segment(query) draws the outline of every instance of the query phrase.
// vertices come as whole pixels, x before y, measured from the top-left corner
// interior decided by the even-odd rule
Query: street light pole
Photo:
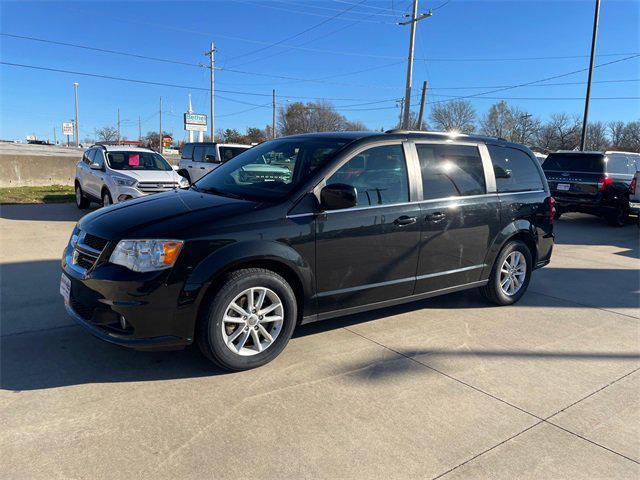
[[[583,121],[581,139],[580,150],[585,151],[587,131],[588,114],[590,99],[590,94],[594,64],[599,17],[600,5],[600,0],[596,0],[592,38],[589,69],[587,86]]]
[[[74,126],[75,146],[79,148],[79,136],[78,113],[78,88],[79,84],[76,82],[73,83],[74,88],[75,106],[75,119]]]
[[[411,17],[411,19],[405,22],[399,22],[399,25],[405,25],[410,24],[410,35],[406,83],[405,90],[404,105],[401,128],[409,129],[410,108],[411,92],[413,67],[416,25],[418,21],[422,20],[431,16],[432,12],[421,14],[418,18],[418,0],[413,0],[413,7]]]
[[[159,111],[159,153],[162,154],[163,152],[163,141],[162,120],[162,96],[160,96]]]
[[[210,51],[206,53],[210,58],[210,116],[210,132],[211,142],[215,142],[214,135],[214,73],[215,69],[214,54],[215,51],[214,42],[211,42],[210,47]]]

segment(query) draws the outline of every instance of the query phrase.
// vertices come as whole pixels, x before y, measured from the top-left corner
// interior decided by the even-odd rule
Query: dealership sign
[[[185,113],[184,116],[184,120],[185,130],[190,131],[206,131],[207,121],[207,114]]]
[[[69,136],[74,135],[74,126],[73,122],[63,122],[62,127],[63,135],[65,135]]]

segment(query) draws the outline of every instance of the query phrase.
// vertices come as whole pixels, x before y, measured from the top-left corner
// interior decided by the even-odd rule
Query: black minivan
[[[514,303],[525,293],[533,270],[549,263],[553,245],[554,202],[539,164],[528,148],[495,138],[395,130],[387,132],[346,132],[307,134],[281,138],[258,145],[217,168],[190,187],[126,202],[89,213],[76,225],[62,259],[61,291],[69,314],[93,334],[109,342],[138,349],[175,349],[196,342],[207,357],[230,371],[252,368],[269,362],[283,350],[297,325],[477,287],[488,300],[502,306]],[[264,175],[244,175],[258,165]]]

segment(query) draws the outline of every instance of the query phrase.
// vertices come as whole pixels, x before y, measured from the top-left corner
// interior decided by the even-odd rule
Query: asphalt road
[[[617,230],[592,217],[566,214],[557,224],[557,244],[551,265],[535,272],[529,291],[516,307],[490,307],[473,291],[299,328],[283,354],[267,367],[231,375],[212,368],[194,349],[164,353],[132,352],[98,341],[67,319],[58,290],[59,258],[78,214],[73,205],[0,206],[1,345],[0,382],[0,478],[232,479],[337,478],[387,479],[472,478],[523,479],[640,478],[640,288],[639,231],[633,224]]]

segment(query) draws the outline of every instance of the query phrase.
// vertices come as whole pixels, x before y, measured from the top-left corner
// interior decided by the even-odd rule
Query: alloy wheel
[[[512,251],[505,259],[501,267],[500,274],[500,286],[503,293],[510,296],[514,295],[521,289],[526,277],[527,266],[525,257],[520,251]]]
[[[282,301],[273,290],[263,287],[253,287],[243,291],[232,300],[225,310],[221,325],[224,343],[233,353],[243,356],[251,356],[262,352],[272,346],[282,329],[284,318],[284,309]]]
[[[75,197],[77,206],[80,207],[82,203],[82,194],[81,190],[79,186],[76,186],[75,191]]]

